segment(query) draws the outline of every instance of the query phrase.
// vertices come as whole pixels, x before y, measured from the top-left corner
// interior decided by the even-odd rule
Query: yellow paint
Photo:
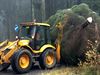
[[[3,62],[1,60],[4,60],[5,63],[10,63],[10,62],[9,58],[13,55],[16,50],[18,50],[17,43],[17,41],[14,42],[9,44],[5,47],[0,50],[0,57],[1,55],[0,63],[1,65]],[[4,52],[6,49],[10,49],[8,53],[5,55],[4,56]]]
[[[2,51],[0,51],[0,57],[2,55]]]
[[[34,25],[45,26],[51,26],[49,24],[45,23],[34,23]]]
[[[45,59],[46,63],[46,64],[51,65],[54,63],[54,58],[53,54],[51,54],[49,53],[46,57],[46,61]]]
[[[1,48],[0,47],[0,51],[3,51],[7,49],[8,47],[10,49],[11,48],[15,45],[14,44],[16,41],[12,42],[7,42],[9,43],[5,46]]]
[[[29,59],[28,55],[24,54],[19,58],[19,63],[20,67],[24,69],[28,67],[29,65],[30,60]]]
[[[0,60],[0,64],[3,64],[2,60]]]
[[[8,45],[1,49],[0,50],[0,57],[2,54],[2,61],[3,59],[5,63],[10,63],[10,60],[9,60],[17,50],[18,50],[22,47],[25,46],[29,48],[33,53],[38,54],[36,53],[41,53],[48,48],[54,48],[52,49],[56,50],[56,48],[50,44],[43,45],[40,49],[41,50],[34,50],[29,46],[29,42],[31,41],[27,40],[16,40],[18,41],[10,42],[9,41]],[[9,51],[5,56],[4,53],[3,51],[7,50],[6,49],[11,49]],[[0,58],[0,64],[4,63],[2,62]],[[48,59],[49,61],[49,56]]]
[[[61,59],[60,52],[61,48],[60,50],[60,44],[59,43],[55,46],[57,47],[56,49],[57,59],[59,63],[60,61],[60,57]]]
[[[10,62],[9,59],[14,53],[15,52],[19,49],[18,45],[17,44],[18,40],[14,42],[7,48],[9,48],[10,48],[10,50],[9,51],[5,56],[2,57],[4,58],[2,58],[5,62],[9,63]],[[10,46],[12,46],[14,47],[11,47],[11,49]]]
[[[55,47],[50,44],[45,44],[47,45],[43,45],[40,49],[41,50],[32,50],[33,53],[41,53],[48,48],[50,48],[57,49]]]
[[[3,41],[1,44],[0,42],[0,46],[4,46],[2,45],[7,44],[8,40]]]
[[[4,47],[0,49],[0,56],[3,58],[1,59],[5,61],[3,62],[9,63],[10,63],[9,57],[10,59],[11,57],[14,53],[15,52],[20,49],[21,46],[25,46],[29,44],[29,40],[19,40],[21,41],[18,40],[13,42],[8,42],[7,46]],[[3,50],[4,52],[6,49],[10,49],[8,53],[5,55],[4,54]]]
[[[49,27],[50,25],[46,23],[42,23],[30,22],[24,22],[26,23],[22,23],[19,25],[28,26],[36,26],[34,25],[39,26],[45,26]]]
[[[61,59],[60,53],[61,47],[61,43],[63,36],[63,30],[64,26],[60,21],[56,26],[59,30],[59,34],[56,40],[56,47],[57,59],[59,63],[60,61],[60,57]]]
[[[27,40],[20,40],[18,43],[18,45],[23,46],[29,45],[29,42],[31,41]]]

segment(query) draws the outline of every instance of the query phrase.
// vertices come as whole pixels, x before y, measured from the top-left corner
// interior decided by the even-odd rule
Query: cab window
[[[44,27],[38,26],[37,27],[35,38],[35,41],[36,49],[38,49],[43,45],[45,44],[45,38]]]

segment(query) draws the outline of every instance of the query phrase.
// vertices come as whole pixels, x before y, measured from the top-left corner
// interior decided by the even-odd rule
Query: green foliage
[[[100,0],[83,0],[81,1],[89,5],[91,9],[92,9],[98,13],[100,14],[100,8],[99,10],[100,6]]]
[[[89,12],[93,11],[91,10],[90,10],[87,4],[83,3],[79,5],[77,5],[72,7],[73,12],[81,16],[84,16],[85,18],[88,17]]]

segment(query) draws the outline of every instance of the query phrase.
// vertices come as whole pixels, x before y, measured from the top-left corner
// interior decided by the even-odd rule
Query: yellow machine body
[[[10,63],[9,59],[11,58],[14,53],[22,47],[26,47],[30,49],[32,53],[33,52],[35,54],[42,53],[46,48],[50,48],[57,49],[55,47],[49,44],[46,44],[42,46],[39,50],[34,50],[29,46],[29,42],[31,41],[28,40],[19,40],[12,42],[8,42],[4,48],[3,46],[0,50],[0,56],[1,60],[0,58],[0,64],[6,63]],[[5,53],[7,49],[8,49],[8,51],[6,55]]]

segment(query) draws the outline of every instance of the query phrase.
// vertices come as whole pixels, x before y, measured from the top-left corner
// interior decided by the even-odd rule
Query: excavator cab
[[[50,25],[49,24],[41,23],[37,23],[33,25],[32,22],[30,23],[21,23],[20,26],[20,30],[18,36],[20,39],[29,39],[30,42],[29,45],[33,50],[39,50],[43,45],[47,44],[51,44],[50,36],[49,29]]]

